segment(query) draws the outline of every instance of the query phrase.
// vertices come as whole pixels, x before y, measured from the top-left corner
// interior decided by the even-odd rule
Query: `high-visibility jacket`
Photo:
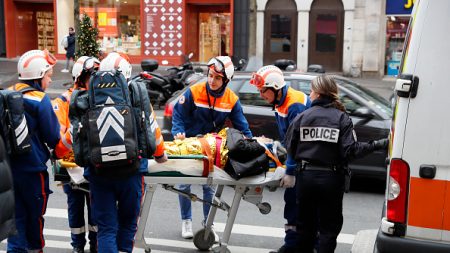
[[[55,153],[58,158],[62,158],[69,152],[72,150],[72,131],[69,119],[69,111],[70,99],[74,88],[70,88],[52,101],[53,108],[56,115],[60,124],[60,129],[61,139],[55,148]]]
[[[283,93],[279,102],[275,107],[275,114],[277,122],[280,138],[280,140],[284,143],[285,134],[290,124],[298,114],[302,113],[302,112],[310,107],[311,103],[310,99],[306,94],[301,91],[296,90],[288,86],[284,86],[281,91]]]
[[[38,84],[31,81],[23,81],[26,83],[19,83],[8,88],[10,90],[14,90],[19,91],[31,86],[35,91],[26,92],[23,96],[24,102],[25,115],[29,132],[31,139],[31,144],[32,148],[31,152],[11,157],[11,166],[13,170],[33,172],[46,171],[47,169],[46,163],[50,157],[50,153],[47,146],[53,149],[60,140],[59,128],[60,128],[57,117],[52,109],[52,107],[50,99]]]
[[[224,124],[227,118],[231,120],[233,127],[241,131],[247,137],[252,137],[247,120],[244,116],[243,111],[238,97],[233,91],[228,88],[224,89],[221,93],[215,94],[210,89],[206,82],[202,82],[193,85],[179,99],[174,107],[172,123],[172,133],[174,136],[179,133],[185,133],[186,137],[194,137],[200,134],[205,134],[219,131]]]

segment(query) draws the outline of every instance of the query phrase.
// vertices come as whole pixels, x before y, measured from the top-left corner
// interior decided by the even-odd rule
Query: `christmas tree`
[[[99,53],[99,45],[97,42],[98,33],[99,33],[97,28],[93,26],[91,19],[86,13],[83,13],[81,20],[80,19],[79,29],[77,37],[77,43],[76,58],[79,58],[81,56],[85,56],[98,57]]]

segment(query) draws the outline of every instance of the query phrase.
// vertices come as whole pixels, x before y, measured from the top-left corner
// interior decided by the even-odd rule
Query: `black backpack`
[[[27,124],[23,102],[23,94],[28,92],[37,90],[31,87],[27,87],[19,91],[7,90],[0,90],[0,132],[5,142],[6,149],[9,155],[18,155],[30,152],[32,148],[31,145],[31,137]]]
[[[132,105],[127,83],[123,75],[117,71],[98,71],[91,78],[88,91],[83,91],[77,90],[73,92],[69,109],[69,118],[73,127],[73,149],[76,163],[82,167],[90,166],[96,174],[112,178],[120,178],[130,176],[137,172],[140,164],[139,160],[138,143],[135,112]]]
[[[90,84],[91,89],[89,91],[83,90],[74,90],[72,94],[71,101],[69,108],[69,117],[73,130],[73,150],[75,158],[75,162],[81,167],[90,166],[99,167],[92,162],[93,149],[92,145],[99,146],[98,142],[94,143],[90,140],[92,136],[99,133],[92,133],[90,124],[88,118],[88,111],[92,110],[92,97],[91,93],[94,92],[94,97],[101,101],[100,104],[108,104],[105,107],[117,106],[119,103],[110,104],[106,103],[109,92],[116,94],[127,94],[122,96],[127,99],[122,102],[128,101],[131,103],[126,105],[131,109],[130,117],[127,117],[126,123],[129,125],[128,130],[134,129],[135,139],[130,139],[127,143],[133,143],[137,161],[139,157],[146,158],[151,158],[156,150],[156,145],[155,130],[158,126],[154,116],[147,90],[144,84],[137,82],[131,82],[128,87],[120,72],[97,72],[92,78]],[[100,167],[113,167],[113,171],[106,172],[106,175],[113,177],[119,177],[123,175],[131,175],[137,171],[128,166],[129,172],[123,168],[116,169],[115,162],[112,165],[100,163]],[[107,83],[100,85],[111,89],[107,79],[113,78],[119,81],[124,89],[116,90],[109,90],[106,94],[97,88],[92,89],[92,87],[99,86],[99,83]],[[104,175],[99,169],[95,169],[96,173]],[[110,116],[110,120],[116,120],[115,116]],[[139,163],[130,162],[138,166]],[[95,93],[94,89],[99,91]],[[91,120],[96,119],[93,116]],[[83,127],[88,126],[89,128]]]
[[[158,126],[151,103],[149,98],[147,89],[145,84],[140,82],[132,81],[129,86],[134,113],[137,127],[139,154],[144,158],[151,158],[156,150],[156,142],[155,131]]]

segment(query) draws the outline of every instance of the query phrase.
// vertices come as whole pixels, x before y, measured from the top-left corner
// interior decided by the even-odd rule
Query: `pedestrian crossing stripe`
[[[53,240],[45,239],[45,248],[69,249],[73,249],[70,243],[70,231],[66,230],[44,229],[44,235],[47,236],[62,237],[67,238],[68,241]],[[183,241],[163,239],[153,238],[145,238],[146,242],[150,247],[155,246],[169,246],[175,248],[180,248],[192,250],[197,250],[192,241]],[[252,247],[234,246],[229,245],[228,247],[231,252],[238,253],[266,253],[274,249],[256,248]],[[144,252],[144,249],[134,247],[133,252],[137,253]],[[160,252],[171,253],[167,251],[158,251],[152,249],[152,253]],[[6,239],[0,243],[6,244]],[[0,251],[0,253],[5,253],[5,251]]]
[[[259,226],[238,224],[234,224],[232,230],[232,235],[235,234],[247,235],[256,236],[263,236],[280,238],[284,238],[285,234],[284,228],[279,228],[263,226]],[[63,218],[67,219],[68,215],[67,213],[67,209],[47,208],[46,212],[45,217],[59,218]],[[346,234],[343,233],[339,234],[336,242],[342,244],[347,244],[352,245],[356,235],[350,234]],[[226,223],[215,222],[214,227],[215,231],[223,233]]]

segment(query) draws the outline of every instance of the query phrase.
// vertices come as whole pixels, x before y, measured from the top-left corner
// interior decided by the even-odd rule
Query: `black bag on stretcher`
[[[235,129],[229,128],[227,131],[227,140],[226,144],[229,151],[227,163],[225,166],[225,171],[232,177],[237,180],[241,178],[257,175],[265,173],[269,170],[269,158],[267,152],[269,151],[253,139],[246,139],[241,132]]]

